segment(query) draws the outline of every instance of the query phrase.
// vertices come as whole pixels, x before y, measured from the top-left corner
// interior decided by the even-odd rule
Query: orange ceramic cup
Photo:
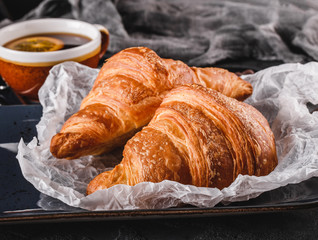
[[[66,61],[75,61],[94,68],[98,66],[99,61],[105,53],[107,49],[109,41],[109,34],[106,28],[100,25],[92,24],[76,20],[55,18],[40,19],[25,21],[10,25],[0,29],[0,74],[4,80],[17,94],[24,96],[31,100],[38,100],[38,91],[44,82],[51,68],[57,64]],[[51,33],[61,33],[82,35],[88,37],[90,41],[82,45],[75,47],[56,51],[44,52],[30,52],[13,50],[2,46],[9,42],[27,36],[39,34],[49,34]]]

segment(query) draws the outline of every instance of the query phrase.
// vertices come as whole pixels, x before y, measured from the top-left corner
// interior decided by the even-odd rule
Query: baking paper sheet
[[[242,76],[253,85],[254,90],[253,94],[246,102],[257,108],[268,120],[275,135],[279,163],[273,172],[266,176],[259,177],[239,175],[235,182],[223,190],[185,185],[171,181],[164,181],[160,183],[143,182],[135,186],[117,185],[105,190],[100,190],[88,196],[85,193],[87,185],[94,176],[110,168],[121,161],[121,149],[107,155],[96,157],[89,156],[70,161],[55,159],[50,153],[49,149],[51,137],[59,131],[66,119],[78,110],[82,99],[89,92],[98,73],[99,69],[92,69],[74,62],[67,62],[54,66],[38,95],[43,108],[43,115],[37,127],[38,134],[28,145],[21,139],[18,148],[18,158],[24,177],[30,182],[41,192],[47,195],[60,200],[68,205],[89,210],[149,209],[166,208],[188,204],[200,207],[212,207],[221,202],[225,203],[246,200],[256,197],[262,193],[292,183],[297,183],[318,175],[318,112],[310,113],[307,106],[313,106],[318,104],[318,62],[312,62],[304,65],[300,64],[286,64],[269,68],[252,75]]]

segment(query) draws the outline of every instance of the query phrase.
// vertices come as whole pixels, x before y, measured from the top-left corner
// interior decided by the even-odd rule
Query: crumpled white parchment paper
[[[117,185],[111,188],[98,191],[88,196],[85,195],[86,187],[90,180],[99,173],[121,161],[121,150],[101,157],[84,157],[72,161],[55,159],[50,153],[49,148],[51,137],[59,131],[65,120],[79,108],[82,98],[87,95],[98,73],[99,69],[92,69],[74,62],[66,62],[53,67],[45,83],[39,93],[39,98],[43,108],[43,115],[37,127],[38,136],[26,145],[22,139],[19,144],[17,157],[25,178],[35,186],[40,192],[57,199],[71,206],[91,210],[148,209],[173,207],[184,203],[200,207],[212,207],[221,202],[229,202],[246,200],[256,197],[262,193],[292,183],[298,183],[318,175],[318,112],[309,113],[307,105],[318,105],[318,62],[312,62],[304,65],[300,64],[286,64],[269,68],[252,75],[243,76],[247,81],[251,82],[254,88],[253,94],[246,102],[257,108],[268,120],[275,135],[279,164],[273,172],[266,176],[259,177],[239,175],[235,182],[228,187],[222,190],[185,185],[170,181],[164,181],[160,183],[140,183],[135,186]]]

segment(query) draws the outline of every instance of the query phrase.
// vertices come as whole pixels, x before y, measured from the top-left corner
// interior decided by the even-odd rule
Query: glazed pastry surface
[[[215,89],[231,97],[243,100],[252,94],[252,86],[234,74],[220,68],[201,68],[189,67],[181,61],[175,61],[171,59],[162,59],[153,51],[143,46],[126,49],[111,57],[102,67],[91,91],[83,100],[79,111],[70,117],[64,124],[61,130],[51,140],[50,152],[57,158],[74,159],[87,155],[97,155],[105,153],[119,146],[123,146],[127,140],[150,121],[165,95],[173,88],[180,85],[196,83],[206,87]]]
[[[216,187],[221,189],[230,185],[239,174],[261,176],[269,174],[277,165],[276,149],[274,136],[267,121],[259,111],[247,104],[221,94],[214,90],[193,84],[175,88],[168,93],[148,125],[127,142],[124,149],[122,162],[112,170],[100,174],[91,181],[87,188],[87,193],[91,194],[97,190],[111,187],[118,184],[134,185],[141,182],[160,182],[164,180],[170,180],[202,187]]]

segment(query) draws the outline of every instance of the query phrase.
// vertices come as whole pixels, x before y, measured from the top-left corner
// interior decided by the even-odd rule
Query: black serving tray
[[[170,217],[198,217],[216,215],[239,214],[261,213],[293,210],[318,207],[318,178],[313,178],[298,184],[293,184],[271,191],[263,193],[259,197],[243,202],[238,202],[227,205],[220,204],[212,208],[201,208],[186,206],[178,208],[147,210],[93,211],[89,211],[68,207],[61,208],[65,210],[43,211],[37,204],[44,196],[33,187],[22,175],[14,149],[8,150],[1,146],[9,143],[12,148],[16,147],[21,138],[26,142],[32,141],[33,136],[37,135],[35,126],[40,120],[42,113],[42,107],[38,104],[33,105],[0,106],[0,219],[0,223],[7,223],[28,222],[33,221],[37,222],[50,221],[88,221],[103,220],[126,219]]]

